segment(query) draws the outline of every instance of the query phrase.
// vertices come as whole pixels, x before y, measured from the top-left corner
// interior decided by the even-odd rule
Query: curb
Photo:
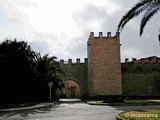
[[[86,104],[88,104],[87,101],[86,101],[82,99],[80,100]]]
[[[55,102],[51,103],[40,103],[36,105],[32,106],[25,107],[19,108],[12,108],[4,109],[0,109],[0,112],[4,112],[17,111],[25,110],[34,109],[40,108],[51,107],[56,104],[55,103]]]
[[[122,118],[118,115],[116,116],[116,120],[124,120],[126,119]]]
[[[89,105],[93,105],[102,106],[110,106],[107,104],[100,104],[92,102],[85,102]]]
[[[122,112],[120,113],[116,116],[116,120],[127,120],[119,116],[119,114],[124,113],[126,112]]]

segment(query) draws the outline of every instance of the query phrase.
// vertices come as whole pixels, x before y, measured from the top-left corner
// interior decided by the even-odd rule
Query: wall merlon
[[[117,39],[120,39],[120,32],[116,32],[116,35]]]
[[[88,58],[84,58],[84,62],[87,63],[88,63]]]
[[[64,64],[64,60],[62,58],[60,61],[60,64]]]
[[[68,59],[68,64],[72,64],[72,59]]]
[[[80,58],[77,58],[76,61],[76,63],[80,63]]]
[[[99,32],[99,38],[103,38],[103,32]]]
[[[94,32],[90,32],[90,36],[88,37],[93,38],[94,36]]]
[[[107,32],[107,37],[110,38],[111,36],[111,32]]]

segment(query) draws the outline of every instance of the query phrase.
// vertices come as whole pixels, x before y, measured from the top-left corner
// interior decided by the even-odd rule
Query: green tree
[[[18,102],[27,101],[31,98],[32,88],[32,82],[34,74],[35,68],[35,55],[36,55],[34,51],[31,50],[31,48],[26,42],[22,41],[17,41],[16,39],[14,40],[7,40],[3,41],[0,45],[0,73],[1,77],[0,82],[0,88],[1,102]],[[12,96],[12,97],[9,96],[13,95]]]
[[[139,0],[141,1],[136,4],[123,16],[118,25],[117,31],[118,31],[122,30],[125,25],[132,19],[137,16],[141,14],[140,13],[144,12],[144,14],[141,21],[140,28],[140,37],[143,33],[143,31],[146,24],[152,17],[153,16],[160,10],[160,0]],[[160,41],[160,34],[158,37]]]

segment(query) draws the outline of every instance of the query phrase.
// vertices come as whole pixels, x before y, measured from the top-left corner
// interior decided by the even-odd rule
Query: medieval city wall
[[[160,96],[160,63],[150,64],[135,64],[125,63],[121,63],[122,79],[122,96],[127,97],[144,97],[148,96],[147,97],[151,96],[152,97],[156,96]],[[87,61],[83,63],[71,63],[71,64],[67,62],[68,63],[61,63],[66,74],[67,75],[65,79],[63,80],[72,80],[76,82],[80,85],[81,92],[81,97],[85,97],[88,96],[88,85],[87,87],[88,79],[88,62],[86,58],[85,60]],[[71,59],[68,60],[71,61]]]
[[[120,63],[120,38],[119,33],[116,33],[116,35],[112,37],[110,32],[108,32],[106,37],[101,31],[98,36],[94,36],[93,32],[92,31],[87,42],[88,48],[88,58],[84,58],[84,62],[81,62],[79,58],[78,59],[77,58],[75,63],[72,62],[72,59],[68,59],[67,63],[63,60],[59,60],[63,70],[65,71],[66,75],[63,79],[64,81],[67,80],[72,80],[79,84],[80,88],[80,95],[81,97],[85,97],[90,96],[88,97],[103,96],[114,96],[121,95],[125,97],[128,96],[128,97],[145,96],[160,96],[160,63],[151,64],[153,63],[145,64],[124,63]]]

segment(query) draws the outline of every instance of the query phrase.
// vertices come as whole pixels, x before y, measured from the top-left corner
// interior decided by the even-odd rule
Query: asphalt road
[[[24,110],[0,112],[0,120],[115,120],[116,115],[121,112],[136,109],[141,109],[145,107],[137,106],[113,106],[115,107],[107,106],[89,105],[85,103],[78,99],[62,99],[55,104],[57,105],[45,107],[39,108],[28,109]],[[155,106],[147,106],[146,108],[155,108]],[[160,106],[156,106],[158,108],[160,108]]]

